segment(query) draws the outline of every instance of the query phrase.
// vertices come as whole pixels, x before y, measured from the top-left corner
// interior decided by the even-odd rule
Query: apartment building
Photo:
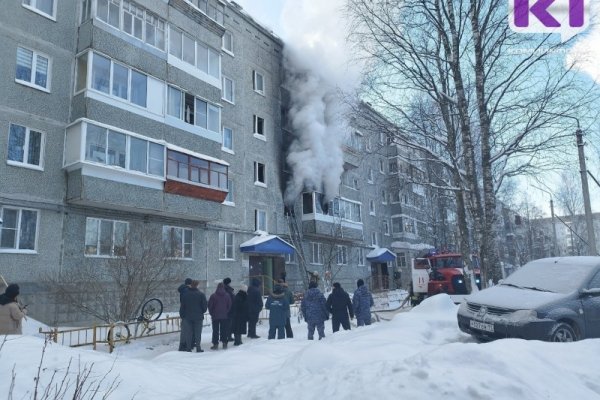
[[[419,225],[419,202],[402,197],[420,193],[418,189],[389,189],[390,179],[397,181],[403,166],[391,167],[390,147],[376,129],[354,130],[344,148],[344,172],[338,196],[325,203],[320,192],[304,192],[293,206],[284,207],[283,196],[287,174],[285,161],[286,109],[282,55],[284,43],[234,3],[217,0],[23,0],[6,7],[0,17],[0,93],[0,273],[7,281],[19,283],[32,315],[47,323],[77,323],[86,319],[73,304],[58,297],[51,287],[52,277],[78,276],[81,271],[102,271],[107,264],[128,261],[137,254],[141,266],[149,252],[168,266],[157,294],[169,309],[177,309],[177,285],[187,276],[201,280],[203,289],[210,294],[224,277],[230,277],[235,287],[257,276],[268,293],[274,280],[285,276],[295,290],[301,290],[309,271],[340,282],[351,291],[357,278],[363,278],[375,289],[390,289],[401,284],[395,277],[397,255],[402,257],[401,267],[408,263],[415,245],[426,246],[419,235],[427,230]],[[84,293],[90,303],[98,294]]]

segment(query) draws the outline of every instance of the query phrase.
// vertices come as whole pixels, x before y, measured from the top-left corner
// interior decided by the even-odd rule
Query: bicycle
[[[151,332],[156,328],[153,322],[159,319],[163,311],[163,304],[161,300],[157,298],[153,298],[144,302],[139,309],[139,315],[128,320],[127,322],[121,321],[116,322],[109,328],[107,340],[112,349],[117,343],[130,343],[131,339],[135,339]],[[128,324],[135,323],[134,335],[133,338]],[[138,333],[140,326],[144,328]]]

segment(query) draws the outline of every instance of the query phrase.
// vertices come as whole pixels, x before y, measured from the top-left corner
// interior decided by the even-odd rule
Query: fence
[[[46,339],[59,344],[72,347],[92,346],[95,351],[99,345],[107,345],[111,353],[118,344],[131,340],[180,332],[181,330],[181,318],[178,316],[168,316],[153,322],[155,328],[141,336],[137,336],[136,330],[140,329],[144,324],[135,321],[127,323],[131,333],[131,337],[117,339],[110,337],[109,332],[116,324],[106,324],[94,325],[90,327],[61,329],[55,328],[45,332],[40,326],[39,333],[44,335]],[[291,318],[298,318],[300,310],[299,304],[295,304],[290,307],[291,311]],[[269,317],[268,310],[263,309],[259,316],[259,324],[263,320],[268,320]],[[211,326],[210,320],[210,316],[206,313],[203,328]]]

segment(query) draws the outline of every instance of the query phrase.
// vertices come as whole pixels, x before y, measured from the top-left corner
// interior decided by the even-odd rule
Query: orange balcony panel
[[[227,191],[194,185],[178,181],[170,180],[167,179],[164,186],[164,191],[169,193],[211,201],[221,203],[224,201],[228,193]]]

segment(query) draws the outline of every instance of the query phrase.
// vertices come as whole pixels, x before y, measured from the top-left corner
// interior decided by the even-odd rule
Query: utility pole
[[[590,199],[587,177],[587,170],[585,161],[584,150],[583,134],[579,126],[579,122],[577,119],[578,127],[576,133],[576,138],[577,142],[582,186],[583,197],[584,203],[586,224],[588,237],[588,245],[589,247],[588,254],[593,256],[597,255],[596,243]]]
[[[559,255],[558,253],[557,236],[554,210],[552,193],[546,190],[534,185],[532,185],[533,187],[546,193],[549,194],[550,198],[550,202],[551,220],[553,231],[553,246],[551,256],[554,257],[558,257]]]

